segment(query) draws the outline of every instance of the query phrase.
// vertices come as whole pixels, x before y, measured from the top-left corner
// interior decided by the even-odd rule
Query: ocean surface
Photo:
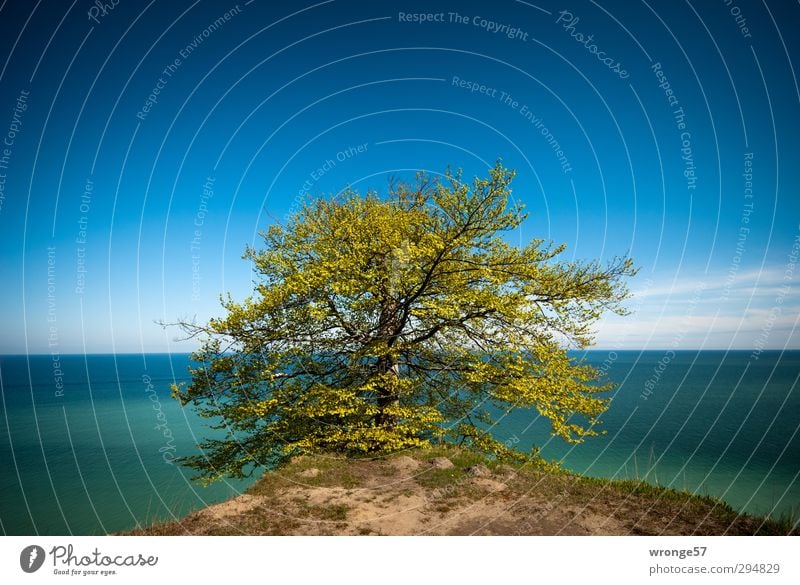
[[[187,380],[188,355],[115,355],[61,356],[58,364],[49,356],[0,356],[0,534],[99,534],[128,529],[160,519],[178,518],[199,507],[229,498],[247,487],[249,481],[223,481],[206,488],[191,480],[192,473],[171,461],[177,456],[195,453],[197,440],[211,433],[206,422],[170,399],[170,382]],[[518,412],[506,417],[492,430],[497,437],[525,450],[538,444],[546,458],[562,461],[566,468],[589,475],[639,479],[722,498],[738,510],[759,514],[800,516],[800,352],[663,351],[596,351],[587,352],[584,357],[618,383],[610,408],[603,416],[603,435],[572,446],[549,436],[549,424],[534,412]]]

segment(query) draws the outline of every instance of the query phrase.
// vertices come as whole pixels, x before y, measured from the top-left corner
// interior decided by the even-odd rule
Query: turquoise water
[[[197,440],[209,433],[206,422],[171,400],[169,385],[175,379],[186,379],[187,355],[118,355],[60,356],[60,369],[63,373],[63,396],[58,396],[52,356],[8,356],[0,358],[3,414],[0,418],[0,465],[3,471],[0,493],[0,521],[5,534],[96,534],[132,528],[140,523],[181,516],[208,503],[224,500],[244,489],[246,482],[219,483],[207,488],[191,480],[191,472],[171,462],[173,456],[195,452]]]
[[[800,515],[800,427],[800,352],[763,352],[755,360],[749,351],[620,352],[588,352],[587,360],[597,367],[607,369],[609,377],[619,384],[600,426],[606,433],[576,446],[549,437],[549,425],[540,417],[516,413],[499,423],[495,435],[503,439],[519,438],[518,447],[525,449],[534,444],[541,445],[545,458],[562,461],[566,468],[592,476],[644,479],[652,483],[720,497],[737,509],[760,515]]]
[[[1,407],[0,424],[0,530],[5,534],[92,534],[123,530],[158,519],[179,517],[206,504],[225,499],[247,487],[248,481],[224,482],[205,488],[190,480],[191,473],[172,463],[174,457],[195,452],[197,439],[210,433],[205,421],[180,408],[169,396],[169,383],[186,379],[187,355],[118,355],[62,356],[55,369],[51,356],[0,356]],[[549,437],[549,424],[532,412],[517,413],[502,420],[494,434],[527,450],[534,443],[542,446],[545,457],[561,460],[567,468],[595,476],[644,478],[651,482],[719,496],[738,509],[754,513],[779,515],[800,509],[800,352],[762,352],[756,360],[749,352],[592,351],[585,357],[619,384],[602,426],[607,433],[574,447]]]

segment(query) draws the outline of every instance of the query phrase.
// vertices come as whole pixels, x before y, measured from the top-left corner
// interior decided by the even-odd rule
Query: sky
[[[241,253],[272,222],[285,220],[304,197],[336,193],[348,186],[385,191],[389,177],[411,178],[419,169],[438,175],[449,166],[463,169],[465,176],[484,175],[497,159],[517,171],[512,193],[531,214],[511,241],[541,238],[568,245],[563,258],[607,261],[618,255],[632,255],[641,272],[631,281],[630,317],[605,316],[597,326],[597,347],[611,349],[800,349],[797,321],[800,314],[800,196],[800,92],[798,84],[800,5],[796,1],[634,1],[358,2],[345,0],[274,2],[265,0],[113,2],[0,0],[0,324],[0,353],[183,352],[195,346],[157,323],[221,315],[220,294],[243,300],[253,288],[253,273]]]

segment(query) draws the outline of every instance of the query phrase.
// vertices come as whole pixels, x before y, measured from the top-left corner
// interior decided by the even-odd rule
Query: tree
[[[458,441],[505,458],[516,454],[490,437],[487,430],[497,415],[518,408],[534,408],[551,421],[553,434],[573,443],[597,432],[592,428],[609,401],[601,395],[611,387],[595,369],[567,354],[569,348],[585,348],[592,340],[592,326],[603,311],[626,312],[621,303],[628,295],[623,279],[636,273],[629,258],[616,258],[608,264],[557,260],[564,248],[537,239],[522,247],[511,245],[501,236],[519,227],[525,216],[521,205],[512,202],[510,184],[514,175],[498,163],[485,178],[475,178],[471,185],[462,182],[460,171],[436,180],[420,174],[414,183],[392,184],[386,197],[348,191],[337,197],[309,200],[282,225],[274,224],[265,232],[263,249],[247,248],[245,254],[258,276],[253,296],[241,302],[222,300],[227,314],[204,325],[181,323],[189,336],[202,339],[201,349],[194,353],[190,384],[172,388],[175,396],[227,430],[224,437],[203,441],[204,454],[183,459],[207,482],[227,474],[239,478],[261,465],[275,464],[296,453],[330,451],[352,454],[380,453],[427,445],[432,441]]]

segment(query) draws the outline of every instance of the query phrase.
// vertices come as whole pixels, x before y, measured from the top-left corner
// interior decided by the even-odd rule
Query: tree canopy
[[[190,383],[172,388],[175,396],[226,430],[224,437],[203,440],[203,453],[183,460],[208,481],[227,475],[242,477],[258,466],[274,464],[298,453],[335,451],[354,455],[389,452],[441,441],[463,442],[505,458],[516,455],[488,433],[496,418],[516,408],[535,409],[550,420],[553,434],[572,442],[597,433],[593,427],[609,400],[603,396],[612,387],[595,368],[567,353],[569,349],[588,347],[593,338],[593,326],[604,310],[624,314],[625,278],[636,273],[630,258],[616,258],[607,263],[560,260],[565,247],[536,239],[521,247],[509,243],[507,236],[524,222],[524,210],[511,196],[512,173],[498,164],[484,177],[465,183],[460,172],[448,172],[439,180],[420,174],[415,181],[392,184],[385,196],[347,191],[335,197],[309,199],[283,223],[271,225],[263,235],[263,246],[245,250],[257,276],[253,295],[241,302],[224,298],[225,315],[202,325],[181,323],[188,334],[202,340],[201,348],[193,354]]]

